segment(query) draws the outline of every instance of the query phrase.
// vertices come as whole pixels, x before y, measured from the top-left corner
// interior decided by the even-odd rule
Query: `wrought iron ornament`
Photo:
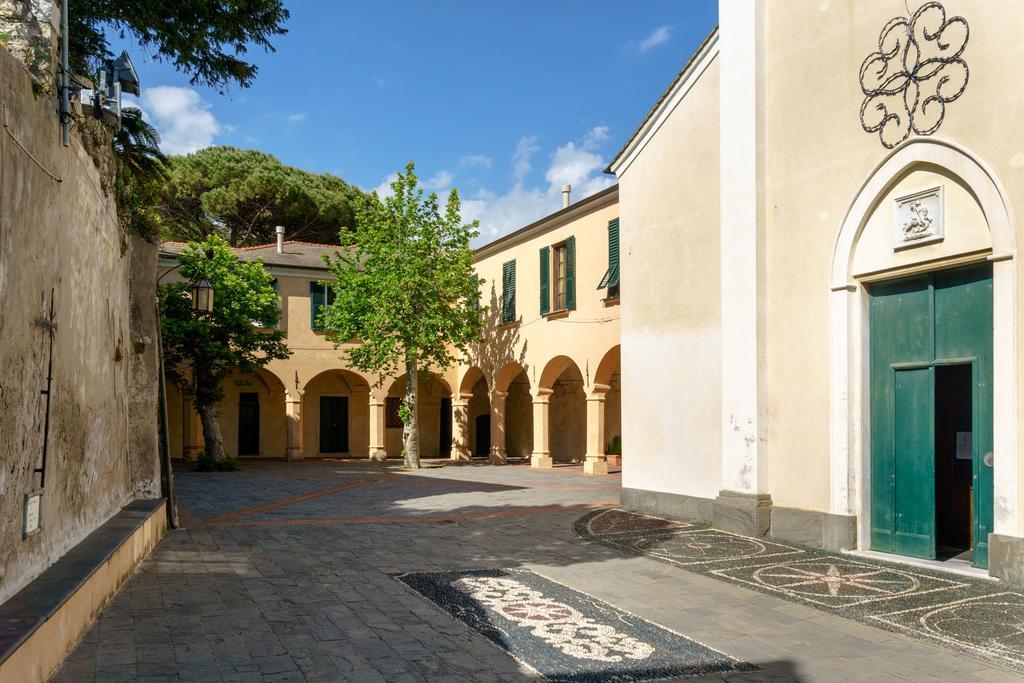
[[[969,75],[968,67],[962,56],[969,38],[969,28],[966,20],[959,16],[948,18],[941,3],[932,1],[924,4],[909,17],[898,17],[888,22],[879,34],[878,51],[867,56],[860,69],[860,84],[865,97],[860,112],[861,124],[866,132],[878,132],[882,146],[892,149],[913,134],[930,135],[940,127],[944,117],[946,104],[959,98],[966,89]]]

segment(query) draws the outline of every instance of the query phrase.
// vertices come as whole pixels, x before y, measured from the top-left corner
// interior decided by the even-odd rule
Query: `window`
[[[598,285],[598,289],[608,288],[608,298],[610,299],[619,297],[620,293],[619,288],[620,263],[619,258],[619,219],[616,218],[609,221],[608,228],[608,269]]]
[[[501,320],[501,324],[510,324],[516,320],[516,301],[515,297],[516,281],[516,262],[514,260],[503,263],[502,311]]]
[[[400,412],[400,408],[402,399],[399,397],[387,397],[385,404],[385,424],[386,428],[402,428],[404,425],[401,419]]]
[[[549,247],[541,247],[540,252],[540,309],[542,315],[548,315],[553,309],[555,312],[575,309],[575,237],[570,235],[563,243]]]
[[[326,305],[328,306],[334,302],[336,297],[333,287],[329,283],[321,281],[310,281],[311,326],[313,330],[319,330],[320,326],[318,320],[322,308]]]

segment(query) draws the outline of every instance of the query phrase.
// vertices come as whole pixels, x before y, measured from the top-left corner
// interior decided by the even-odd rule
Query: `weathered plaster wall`
[[[154,296],[146,260],[157,258],[153,246],[122,239],[112,198],[104,193],[100,174],[75,131],[70,148],[62,147],[55,100],[33,94],[33,82],[23,64],[0,47],[0,102],[5,109],[9,131],[0,131],[0,521],[0,600],[5,600],[133,498],[159,495],[159,470],[156,458],[154,361],[151,308]],[[41,534],[21,539],[23,495],[39,486],[39,477],[32,472],[41,460],[44,419],[48,337],[38,324],[53,290],[57,329],[54,337],[52,402]]]

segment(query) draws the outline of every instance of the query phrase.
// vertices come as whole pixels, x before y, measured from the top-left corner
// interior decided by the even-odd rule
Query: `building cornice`
[[[474,262],[478,262],[495,254],[565,225],[587,214],[618,202],[618,185],[613,185],[528,225],[476,249]]]
[[[707,36],[635,131],[605,170],[605,173],[611,173],[620,178],[647,144],[660,128],[717,56],[719,51],[719,31],[717,25]]]

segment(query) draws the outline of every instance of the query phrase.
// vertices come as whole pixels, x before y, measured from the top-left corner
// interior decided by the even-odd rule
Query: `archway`
[[[464,413],[455,415],[456,420],[463,419],[466,423],[459,426],[465,439],[464,447],[472,458],[487,458],[491,451],[491,409],[488,382],[482,370],[475,366],[467,371],[460,385],[460,399],[466,402]]]
[[[366,379],[354,372],[343,369],[329,369],[317,374],[306,383],[302,395],[302,414],[303,452],[305,457],[342,456],[358,458],[369,458],[369,402],[370,386]]]
[[[533,451],[534,441],[534,428],[531,386],[527,373],[521,365],[513,362],[506,365],[495,375],[494,385],[495,409],[493,418],[491,446],[493,452],[495,448],[500,448],[501,458],[528,459]],[[500,417],[500,425],[497,407],[499,398],[504,402]]]
[[[954,266],[991,262],[994,387],[992,405],[992,447],[994,466],[994,529],[997,534],[1020,535],[1019,468],[1017,449],[1017,362],[1013,351],[1017,332],[1015,314],[1015,240],[1010,213],[994,175],[976,156],[947,142],[915,139],[895,151],[869,178],[852,204],[838,236],[832,264],[830,381],[832,513],[857,517],[857,545],[864,548],[872,546],[872,423],[879,418],[869,392],[872,380],[869,350],[870,340],[885,328],[870,329],[868,314],[874,296],[884,289],[871,283],[917,275],[925,279]],[[918,247],[908,250],[893,249],[888,239],[880,250],[876,222],[890,223],[893,210],[889,205],[914,173],[938,175],[945,188],[969,199],[987,232],[987,248],[957,247],[956,238],[938,242],[939,247]],[[866,253],[861,244],[876,244],[874,252]],[[963,230],[962,226],[951,224],[950,229]]]
[[[576,463],[584,461],[586,451],[587,410],[583,375],[575,362],[567,356],[559,356],[552,359],[545,367],[539,382],[539,393],[549,392],[549,407],[548,436],[551,462],[556,463]]]
[[[417,395],[418,431],[421,458],[448,458],[452,452],[452,397],[449,385],[442,379],[432,374],[421,374],[418,381]],[[394,380],[388,390],[385,407],[385,439],[387,458],[401,458],[403,447],[403,426],[398,412],[406,391],[406,379],[402,376]]]
[[[609,350],[601,360],[595,373],[592,399],[603,400],[600,408],[603,412],[602,446],[603,452],[607,454],[607,461],[610,466],[621,467],[622,452],[621,393],[621,357],[620,346],[616,345]]]

